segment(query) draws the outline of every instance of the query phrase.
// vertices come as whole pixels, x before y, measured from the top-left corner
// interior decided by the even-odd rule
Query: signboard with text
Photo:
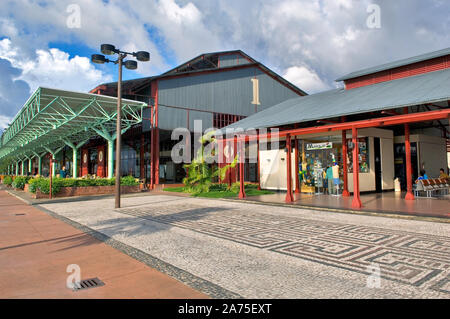
[[[307,145],[306,149],[309,151],[317,150],[321,150],[332,149],[333,145],[333,143],[331,142],[326,142],[322,143],[315,143],[307,144]]]

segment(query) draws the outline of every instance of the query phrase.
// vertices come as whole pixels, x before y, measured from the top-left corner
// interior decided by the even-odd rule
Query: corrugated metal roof
[[[236,128],[249,129],[266,128],[318,120],[343,116],[391,109],[427,103],[435,103],[450,100],[450,68],[420,75],[348,90],[342,89],[337,89],[289,100],[257,113],[229,126],[228,128]]]
[[[393,62],[372,67],[353,72],[339,78],[335,81],[343,81],[354,78],[383,71],[390,69],[399,67],[431,59],[443,56],[450,55],[450,47],[442,50],[432,52],[417,56],[405,59],[399,60]]]
[[[278,74],[261,63],[255,60],[241,50],[234,50],[232,51],[226,51],[202,54],[158,76],[147,77],[123,81],[123,90],[133,90],[138,87],[140,87],[157,79],[161,79],[175,75],[188,75],[197,73],[208,72],[212,70],[221,71],[229,70],[244,66],[242,65],[237,65],[219,68],[211,66],[211,68],[197,70],[193,70],[175,73],[173,72],[176,70],[203,57],[208,57],[216,55],[235,53],[247,58],[252,62],[246,65],[250,67],[254,65],[259,67],[284,84],[301,95],[307,95],[307,93],[288,81]],[[100,86],[107,86],[108,88],[115,89],[117,88],[117,82],[113,82],[109,83],[104,83],[97,86],[93,91]]]

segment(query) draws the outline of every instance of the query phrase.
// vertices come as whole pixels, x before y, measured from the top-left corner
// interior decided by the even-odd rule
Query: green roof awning
[[[98,132],[104,132],[108,134],[115,132],[117,115],[117,98],[106,96],[45,88],[38,88],[15,117],[9,127],[3,133],[0,139],[0,159],[7,156],[18,158],[33,157],[50,149],[55,150],[64,146],[68,143],[77,144],[99,135]],[[134,125],[142,122],[142,110],[147,104],[137,101],[122,99],[122,129],[126,130]]]

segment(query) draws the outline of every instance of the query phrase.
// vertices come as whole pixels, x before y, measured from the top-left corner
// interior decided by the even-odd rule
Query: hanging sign
[[[307,145],[306,149],[309,151],[315,150],[319,150],[332,149],[333,147],[333,143],[331,142],[326,142],[322,143],[315,143],[307,144]]]

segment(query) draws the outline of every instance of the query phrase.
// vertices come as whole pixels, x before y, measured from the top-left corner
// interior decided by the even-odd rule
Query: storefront
[[[300,183],[300,193],[319,194],[327,193],[341,196],[343,190],[344,168],[342,135],[334,134],[319,133],[314,135],[307,135],[298,140],[298,149],[299,155],[298,168],[291,178],[294,182],[298,176]],[[394,189],[394,155],[393,132],[390,130],[371,128],[360,130],[358,135],[360,188],[364,192],[380,192]],[[286,190],[286,161],[285,142],[281,141],[278,149],[260,151],[261,175],[261,187],[266,189],[279,190]],[[353,145],[349,132],[347,138],[347,158],[346,163],[348,175],[349,190],[353,192]],[[291,155],[292,167],[295,167],[295,147],[293,147]],[[295,182],[292,189],[296,190]]]

